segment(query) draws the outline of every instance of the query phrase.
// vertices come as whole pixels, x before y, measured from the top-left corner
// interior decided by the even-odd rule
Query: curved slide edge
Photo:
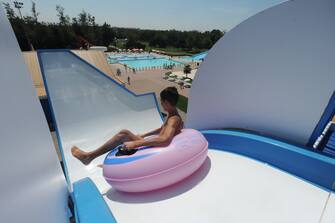
[[[85,178],[78,181],[73,184],[73,191],[72,196],[74,201],[75,207],[75,214],[76,222],[81,223],[93,223],[100,222],[117,223],[111,211],[104,200],[99,191],[91,179]]]
[[[270,165],[304,180],[328,191],[334,191],[335,189],[333,185],[335,181],[335,159],[319,154],[302,147],[298,147],[281,141],[262,136],[238,131],[224,130],[204,130],[202,132],[208,141],[210,148],[236,153],[266,163]]]

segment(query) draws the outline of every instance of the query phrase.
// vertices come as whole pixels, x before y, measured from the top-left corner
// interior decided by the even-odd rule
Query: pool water
[[[147,54],[140,54],[142,55],[136,54],[128,54],[124,55],[124,54],[119,55],[115,54],[117,55],[109,55],[108,58],[109,63],[118,63],[120,61],[129,60],[146,59],[151,59],[155,58],[154,56]]]
[[[184,65],[183,63],[176,61],[164,58],[156,58],[152,57],[154,58],[138,59],[140,58],[135,59],[125,60],[119,60],[118,62],[126,65],[131,68],[138,69],[150,68],[157,67],[162,67],[166,65],[173,65],[180,66]]]
[[[208,52],[208,51],[204,52],[191,56],[188,56],[182,57],[179,59],[186,61],[192,61],[192,62],[204,60],[203,59],[207,56]]]

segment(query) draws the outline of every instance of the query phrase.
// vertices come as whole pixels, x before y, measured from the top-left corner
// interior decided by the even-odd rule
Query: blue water
[[[172,60],[171,60],[164,58],[152,58],[140,59],[136,58],[138,59],[123,60],[119,60],[119,63],[126,64],[128,67],[138,69],[148,68],[157,67],[162,67],[165,65],[183,65],[183,63]]]
[[[207,56],[208,52],[209,51],[206,51],[192,56],[188,56],[182,57],[179,59],[186,61],[200,61],[202,60]]]
[[[110,54],[107,59],[109,63],[117,63],[126,64],[128,67],[138,69],[158,67],[162,67],[165,65],[183,65],[183,63],[165,58],[163,57],[156,57],[152,55],[145,53],[143,54]]]
[[[108,57],[108,61],[111,63],[116,63],[120,61],[129,60],[146,59],[152,59],[156,57],[147,54],[146,56],[146,54],[142,55],[124,55],[120,54],[122,55],[109,55]]]

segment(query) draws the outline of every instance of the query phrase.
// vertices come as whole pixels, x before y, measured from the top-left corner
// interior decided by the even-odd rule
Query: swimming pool
[[[148,68],[146,69],[153,68],[162,67],[167,65],[171,65],[180,66],[185,65],[181,62],[180,62],[164,58],[160,58],[150,57],[152,58],[146,57],[148,58],[140,58],[125,60],[118,60],[118,62],[126,65],[131,68],[138,69],[143,69]]]
[[[118,63],[120,61],[129,60],[146,59],[151,59],[155,58],[155,57],[149,54],[111,54],[107,56],[109,64],[110,63]]]
[[[200,61],[202,60],[207,56],[208,52],[209,51],[206,51],[192,56],[188,56],[180,57],[181,60],[194,62],[195,61]]]

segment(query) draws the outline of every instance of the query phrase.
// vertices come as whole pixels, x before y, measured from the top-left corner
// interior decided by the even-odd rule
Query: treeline
[[[52,48],[74,48],[87,47],[90,45],[117,46],[123,48],[164,48],[168,47],[188,50],[201,49],[208,49],[220,38],[225,34],[219,30],[205,31],[207,32],[191,31],[163,30],[146,30],[131,28],[123,28],[113,27],[105,22],[103,25],[97,24],[93,15],[84,11],[80,12],[77,17],[70,18],[65,12],[64,7],[57,5],[56,8],[58,22],[54,23],[39,21],[39,13],[36,8],[36,4],[32,2],[30,15],[24,16],[17,14],[10,3],[3,3],[7,15],[10,21],[22,50],[30,50],[32,45],[35,49]]]

